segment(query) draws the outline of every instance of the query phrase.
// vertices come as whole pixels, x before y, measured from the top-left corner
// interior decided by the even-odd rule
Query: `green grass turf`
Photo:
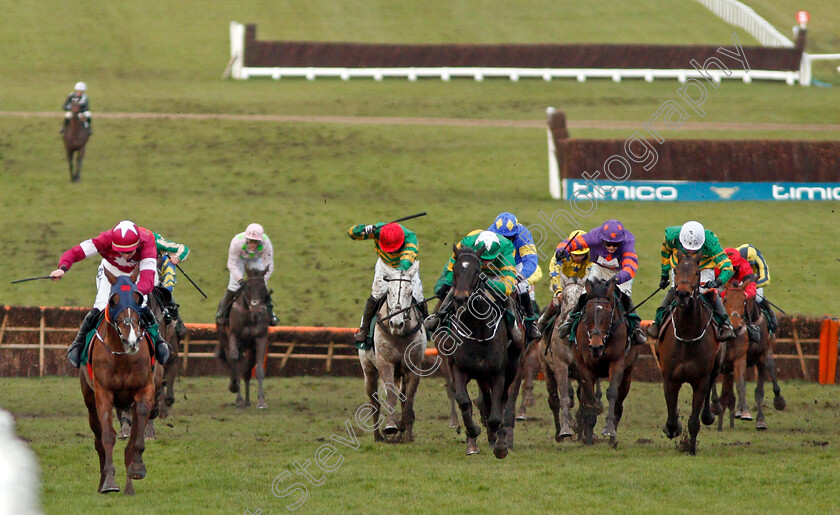
[[[832,486],[840,480],[836,457],[838,416],[837,387],[792,381],[780,384],[788,406],[782,413],[772,409],[772,391],[764,401],[768,431],[756,432],[753,422],[735,420],[736,428],[728,428],[728,413],[723,432],[704,426],[700,430],[696,458],[680,453],[661,431],[666,415],[661,384],[633,383],[619,428],[619,446],[614,450],[601,440],[589,448],[572,441],[557,444],[543,382],[535,383],[536,405],[529,410],[529,421],[516,423],[514,450],[503,462],[492,457],[484,432],[479,438],[480,455],[466,457],[464,437],[447,428],[448,407],[441,379],[422,380],[417,397],[416,443],[405,445],[374,444],[372,436],[351,422],[361,445],[355,450],[330,441],[331,434],[347,437],[345,423],[366,400],[361,378],[266,378],[267,411],[236,410],[223,378],[182,378],[177,385],[172,418],[157,422],[158,440],[148,442],[144,456],[149,475],[142,481],[135,481],[136,497],[97,494],[98,465],[77,378],[18,379],[0,378],[4,407],[15,415],[17,432],[37,454],[42,473],[42,500],[46,513],[153,513],[285,512],[298,494],[281,499],[272,493],[272,482],[286,470],[293,476],[279,483],[279,491],[303,479],[295,473],[294,462],[310,461],[310,472],[324,483],[309,488],[301,513],[372,512],[388,508],[419,513],[487,513],[508,505],[520,513],[564,512],[581,513],[686,513],[754,510],[765,513],[824,513],[836,510],[840,496]],[[334,443],[345,460],[334,473],[318,473],[312,457],[324,443]],[[115,447],[116,478],[121,488],[125,481],[122,440]],[[689,410],[690,387],[683,388],[680,398],[683,427]],[[748,383],[749,406],[755,416],[752,383]],[[601,415],[595,429],[599,435],[605,420]]]

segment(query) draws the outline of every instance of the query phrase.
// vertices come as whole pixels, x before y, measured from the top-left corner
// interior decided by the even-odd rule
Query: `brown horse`
[[[142,457],[145,447],[144,432],[148,420],[156,417],[155,397],[160,385],[155,382],[154,353],[141,325],[140,309],[143,298],[130,278],[126,276],[115,277],[105,270],[106,275],[112,286],[104,322],[97,328],[89,351],[90,355],[89,364],[80,375],[81,388],[89,415],[89,423],[94,435],[96,449],[99,456],[100,470],[99,493],[119,492],[115,479],[115,469],[112,458],[116,435],[112,420],[112,409],[130,409],[132,413],[132,425],[131,434],[125,450],[125,462],[127,473],[125,495],[134,495],[133,480],[145,478],[146,470]]]
[[[520,396],[523,396],[516,414],[516,420],[523,421],[527,419],[527,409],[535,405],[535,400],[533,391],[535,379],[540,371],[539,348],[538,342],[532,342],[526,349],[521,359],[519,377],[513,386],[519,388],[521,384]]]
[[[481,270],[481,259],[473,249],[453,247],[455,255],[452,292],[454,314],[451,318],[451,334],[446,338],[438,337],[438,348],[448,360],[456,401],[461,411],[467,437],[467,455],[479,453],[476,440],[481,431],[472,416],[473,408],[467,389],[468,381],[475,379],[479,387],[479,409],[488,433],[488,440],[496,457],[500,459],[505,458],[512,443],[517,390],[511,391],[510,387],[517,374],[522,350],[521,345],[509,339],[504,310],[493,300],[496,294],[489,292],[485,277]]]
[[[264,364],[268,346],[268,329],[270,322],[268,308],[269,293],[264,277],[268,268],[258,271],[249,271],[248,276],[237,297],[232,304],[227,324],[223,326],[217,325],[220,341],[220,357],[229,369],[230,377],[229,391],[237,394],[236,407],[241,408],[250,406],[250,382],[252,369],[256,368],[256,376],[258,383],[258,394],[257,409],[267,408],[263,390],[263,380],[265,376]],[[245,385],[245,398],[242,397],[240,390],[240,376]],[[247,355],[246,359],[242,359],[243,354]]]
[[[574,351],[580,390],[579,416],[583,430],[585,444],[593,444],[593,429],[596,423],[599,406],[595,397],[595,385],[598,378],[609,378],[609,385],[606,392],[608,403],[606,423],[601,435],[609,436],[611,445],[617,445],[617,428],[623,413],[623,403],[630,389],[633,367],[639,355],[640,347],[631,347],[628,351],[628,339],[627,326],[621,312],[621,305],[615,294],[616,282],[614,278],[607,281],[596,279],[587,281],[586,286],[587,301],[575,334],[576,339]]]
[[[693,391],[692,409],[688,421],[689,435],[688,450],[691,455],[696,455],[696,441],[701,421],[706,425],[713,425],[715,418],[710,409],[710,392],[719,371],[719,346],[712,323],[712,311],[700,299],[700,277],[699,256],[690,257],[680,252],[674,272],[677,305],[661,326],[658,350],[659,365],[662,375],[668,415],[664,431],[669,438],[675,438],[683,432],[678,415],[678,397],[681,386],[685,383],[691,384]]]
[[[743,377],[745,372],[746,358],[748,345],[747,324],[745,317],[747,298],[743,285],[727,288],[724,298],[724,304],[736,336],[726,344],[720,371],[722,378],[721,394],[718,398],[716,384],[712,384],[712,412],[719,417],[718,422],[718,431],[722,431],[723,421],[723,414],[727,408],[730,413],[730,428],[734,428],[734,421],[736,417],[736,401],[734,389],[735,377]]]
[[[80,179],[82,164],[85,152],[85,148],[89,135],[80,116],[80,105],[77,98],[73,98],[70,111],[71,115],[69,123],[63,133],[63,140],[67,158],[71,182],[78,182]],[[75,167],[74,166],[74,153],[76,158]]]
[[[757,382],[755,391],[756,413],[756,430],[766,430],[767,426],[764,417],[763,405],[764,395],[764,383],[768,378],[772,381],[774,396],[774,409],[781,411],[786,408],[786,402],[780,391],[776,376],[775,362],[773,352],[775,340],[775,335],[769,331],[767,321],[754,298],[747,301],[746,310],[747,318],[760,328],[760,337],[758,342],[750,340],[745,359],[745,364],[742,368],[743,372],[735,378],[737,386],[739,399],[739,408],[734,415],[742,420],[752,420],[747,408],[745,376],[746,369],[755,366]]]

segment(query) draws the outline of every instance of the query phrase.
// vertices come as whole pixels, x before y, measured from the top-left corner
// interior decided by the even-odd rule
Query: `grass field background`
[[[440,379],[422,380],[417,397],[416,443],[405,445],[374,444],[372,436],[352,424],[361,446],[356,450],[337,445],[346,461],[319,486],[308,485],[308,497],[298,513],[409,511],[416,513],[489,513],[505,507],[518,513],[652,513],[742,512],[747,510],[765,513],[833,513],[840,504],[840,495],[833,486],[840,480],[837,457],[839,407],[835,388],[793,381],[781,384],[789,406],[781,413],[772,409],[772,395],[765,400],[768,431],[756,432],[753,422],[736,420],[736,429],[729,429],[727,419],[722,433],[703,425],[698,438],[698,456],[692,458],[679,452],[660,430],[666,416],[661,384],[633,383],[620,426],[617,450],[600,440],[590,448],[574,442],[556,443],[543,382],[536,382],[537,402],[528,421],[517,423],[514,451],[502,462],[491,455],[484,432],[479,439],[481,454],[467,458],[463,434],[447,428],[448,406]],[[272,493],[272,482],[286,470],[293,476],[280,484],[280,491],[303,479],[295,473],[294,462],[312,461],[316,450],[334,435],[349,437],[344,424],[366,399],[361,378],[267,378],[266,383],[267,410],[236,410],[223,378],[185,378],[177,384],[172,418],[157,422],[159,439],[146,444],[147,479],[135,482],[136,496],[128,500],[120,494],[98,495],[98,465],[77,378],[16,379],[0,378],[5,407],[17,415],[17,430],[39,456],[42,470],[44,508],[50,513],[117,511],[124,513],[241,513],[245,512],[286,513],[285,506],[297,500],[297,493],[281,499]],[[117,483],[124,486],[123,441],[115,446]],[[689,413],[690,389],[681,391],[681,414]],[[316,465],[312,463],[309,471],[320,480]],[[603,427],[603,415],[595,426],[598,434]],[[753,384],[747,383],[751,409]]]

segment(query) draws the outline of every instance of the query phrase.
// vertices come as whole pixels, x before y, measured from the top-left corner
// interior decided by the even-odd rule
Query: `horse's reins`
[[[711,310],[703,304],[698,295],[700,286],[699,281],[697,286],[692,288],[692,292],[690,296],[691,299],[701,302],[701,307],[709,312],[709,318],[703,327],[703,332],[698,337],[691,339],[685,339],[678,336],[676,329],[676,323],[673,319],[674,308],[672,309],[670,315],[675,339],[684,343],[689,343],[697,341],[704,337],[713,318],[713,314]],[[691,285],[690,281],[685,280],[681,280],[677,285],[685,283]]]
[[[387,282],[392,282],[394,281],[399,282],[399,287],[397,296],[399,300],[401,296],[402,284],[404,282],[412,282],[412,278],[405,278],[401,276],[397,278],[393,278],[383,277],[383,280]],[[402,337],[406,337],[411,336],[417,332],[418,332],[423,323],[423,320],[418,320],[417,324],[405,333]],[[394,315],[398,314],[400,312],[404,311],[398,301]],[[387,330],[381,320],[377,321],[377,323],[381,328],[387,332]],[[385,302],[387,307],[387,292]]]
[[[465,257],[474,257],[479,268],[478,272],[476,273],[471,286],[471,295],[475,294],[480,287],[489,292],[490,296],[495,297],[495,293],[490,289],[486,287],[486,281],[482,280],[481,265],[481,261],[477,254],[466,254]],[[485,338],[478,338],[473,335],[463,333],[460,326],[465,325],[457,323],[452,324],[455,330],[459,335],[477,342],[486,342],[492,340],[496,335],[499,326],[504,315],[496,317],[496,322],[489,337]],[[464,305],[455,312],[456,317],[464,309]],[[457,318],[460,322],[460,317]]]
[[[107,308],[106,309],[104,322],[114,329],[120,338],[121,342],[125,342],[119,327],[118,324],[126,325],[132,328],[134,327],[134,320],[129,316],[125,317],[121,322],[115,322],[110,320]],[[95,331],[96,338],[104,344],[106,349],[113,355],[132,355],[139,352],[140,347],[138,344],[138,349],[132,352],[126,351],[121,352],[113,350],[103,339],[99,332],[99,327],[97,327]],[[146,331],[138,321],[137,326],[138,340],[142,341],[145,336]],[[131,308],[126,309],[130,312]]]
[[[615,322],[615,300],[610,301],[608,300],[598,300],[596,297],[587,301],[587,306],[591,303],[598,305],[602,305],[607,304],[612,308],[610,314],[610,323],[609,328],[605,331],[598,329],[593,331],[587,330],[587,337],[590,342],[593,334],[597,336],[600,335],[605,344],[611,335],[612,333],[612,328]],[[597,305],[593,319],[594,325],[597,326],[599,321],[599,314],[601,314],[602,309],[597,309]]]

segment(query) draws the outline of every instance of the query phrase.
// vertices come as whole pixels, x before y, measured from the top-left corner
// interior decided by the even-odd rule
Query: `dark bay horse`
[[[132,429],[125,451],[125,462],[127,473],[125,495],[134,495],[133,479],[143,479],[146,475],[146,469],[142,457],[145,447],[144,432],[148,420],[156,417],[155,397],[161,383],[155,381],[154,353],[141,325],[139,312],[143,297],[129,277],[121,276],[116,278],[105,270],[106,276],[113,286],[105,313],[105,321],[97,328],[90,350],[90,363],[80,374],[81,388],[89,415],[89,423],[94,435],[96,449],[99,456],[100,470],[99,493],[119,492],[115,479],[115,469],[112,458],[116,435],[112,420],[112,409],[132,410]]]
[[[741,377],[745,374],[747,350],[748,346],[747,325],[745,314],[747,299],[743,286],[727,288],[724,297],[724,305],[736,336],[726,344],[720,369],[720,373],[722,377],[721,394],[718,398],[716,384],[712,384],[712,413],[718,416],[718,431],[722,431],[723,423],[723,414],[728,409],[730,413],[730,428],[734,428],[734,421],[736,417],[736,401],[734,387],[736,378]]]
[[[478,404],[488,432],[488,440],[496,457],[501,459],[507,456],[512,437],[517,391],[509,392],[511,385],[517,374],[522,347],[509,339],[504,309],[495,302],[494,294],[489,292],[481,268],[481,259],[477,253],[468,248],[453,247],[456,259],[453,269],[453,279],[452,292],[454,305],[451,320],[451,333],[444,338],[438,337],[439,350],[447,357],[456,400],[461,411],[467,437],[467,455],[479,453],[476,439],[482,431],[472,417],[473,407],[467,389],[468,382],[475,379],[478,384],[481,400]]]
[[[268,269],[257,271],[249,271],[248,276],[237,297],[232,304],[227,325],[217,327],[220,339],[220,357],[229,369],[230,377],[229,391],[237,394],[236,407],[241,408],[251,406],[249,388],[252,369],[256,368],[256,376],[258,383],[258,394],[257,409],[267,408],[263,390],[263,380],[265,376],[264,364],[268,346],[268,328],[270,323],[267,305],[269,294],[264,277]],[[245,383],[245,398],[243,399],[240,390],[240,377]]]
[[[607,281],[596,279],[586,282],[587,301],[575,334],[575,361],[580,388],[580,399],[579,414],[586,444],[593,444],[593,432],[599,408],[595,395],[596,379],[609,377],[609,385],[606,391],[608,406],[605,426],[601,434],[610,437],[610,444],[616,445],[618,425],[623,413],[623,403],[630,389],[633,368],[641,347],[631,347],[628,353],[628,338],[627,327],[621,312],[621,303],[617,301],[615,292],[616,284],[615,278]]]
[[[681,386],[685,383],[691,384],[693,390],[692,409],[688,421],[689,434],[688,451],[691,455],[696,455],[696,441],[701,421],[706,425],[713,425],[715,418],[710,409],[710,398],[711,386],[717,378],[720,362],[718,355],[720,345],[716,337],[712,319],[712,311],[700,299],[700,277],[699,256],[691,257],[681,253],[674,271],[677,305],[672,312],[663,322],[659,340],[658,355],[663,382],[668,415],[664,431],[669,438],[675,438],[683,432],[678,415],[678,397]]]
[[[775,361],[773,351],[775,340],[775,335],[769,331],[767,320],[754,299],[748,299],[746,307],[746,317],[759,327],[760,337],[758,342],[750,340],[748,346],[742,374],[735,379],[738,391],[740,413],[736,410],[736,417],[745,420],[752,420],[747,409],[745,376],[747,368],[756,367],[756,387],[754,396],[756,404],[756,430],[766,430],[767,426],[764,417],[763,405],[764,397],[764,383],[768,378],[772,381],[774,396],[773,408],[782,412],[786,407],[786,401],[782,395],[776,377]]]
[[[65,129],[63,135],[63,140],[67,158],[71,182],[78,182],[80,178],[85,149],[89,136],[83,122],[80,118],[80,105],[77,98],[73,98],[70,111],[71,115],[69,123]],[[75,168],[73,160],[75,155],[76,161]]]
[[[359,350],[359,357],[364,373],[367,394],[374,409],[370,425],[375,425],[374,436],[375,441],[382,441],[384,432],[386,442],[413,442],[414,401],[420,378],[416,371],[424,359],[426,344],[426,334],[423,324],[423,318],[417,310],[401,311],[413,303],[412,284],[413,277],[419,272],[419,262],[407,270],[397,270],[383,266],[383,278],[388,284],[388,291],[378,311],[379,318],[373,333],[374,349]],[[379,424],[381,402],[377,394],[380,379],[385,390],[384,407],[387,412],[384,427],[380,433]],[[397,417],[397,404],[399,398],[402,405],[401,417]],[[391,317],[383,322],[386,316]]]

